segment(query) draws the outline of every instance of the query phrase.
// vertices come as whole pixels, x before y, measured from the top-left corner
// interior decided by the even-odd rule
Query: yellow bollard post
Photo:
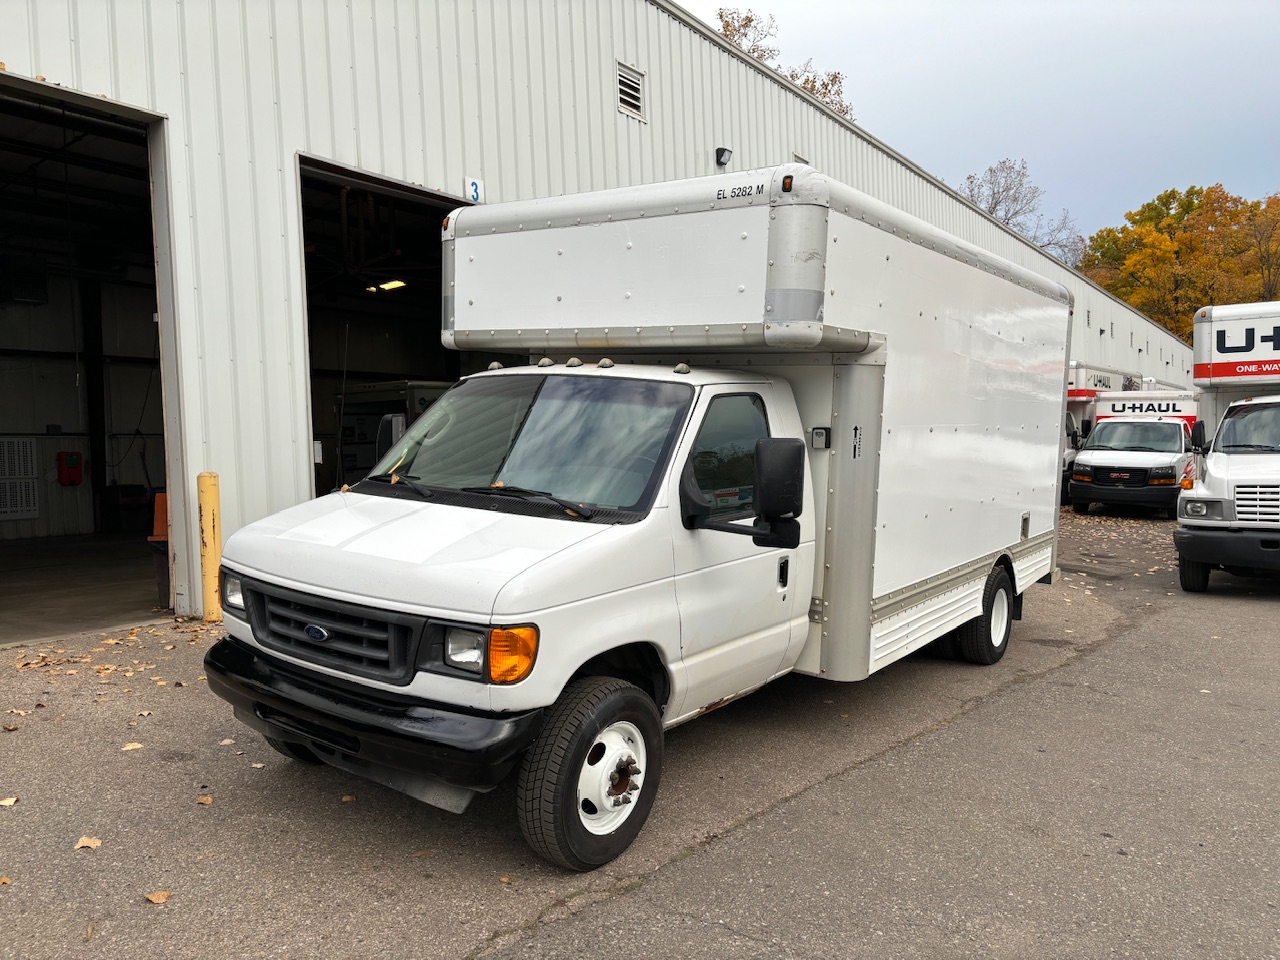
[[[203,620],[207,622],[221,621],[222,617],[219,578],[221,555],[221,531],[218,474],[211,472],[203,472],[198,475],[198,505],[200,525],[200,549]]]

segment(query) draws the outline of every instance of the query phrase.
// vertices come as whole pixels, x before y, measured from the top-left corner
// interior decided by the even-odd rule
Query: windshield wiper
[[[1231,443],[1222,445],[1222,450],[1258,450],[1270,452],[1280,452],[1280,446],[1269,444],[1239,443]]]
[[[393,473],[388,474],[378,474],[365,477],[361,482],[369,481],[392,484],[402,484],[408,487],[424,499],[429,499],[435,496],[435,492],[423,485],[416,482],[419,478],[415,476]]]
[[[593,510],[585,506],[557,496],[546,491],[534,490],[517,486],[504,485],[502,486],[473,486],[460,488],[461,492],[510,497],[527,500],[543,500],[556,504],[570,514],[588,519],[593,515]]]

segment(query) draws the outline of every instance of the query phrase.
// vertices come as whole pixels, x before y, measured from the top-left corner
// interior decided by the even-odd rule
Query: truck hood
[[[1225,477],[1230,484],[1280,484],[1280,454],[1230,454],[1212,453],[1209,458],[1208,467],[1213,473]]]
[[[321,592],[353,602],[383,606],[387,608],[486,620],[502,587],[519,574],[558,553],[609,530],[610,526],[384,497],[349,492],[333,494],[306,502],[239,529],[227,540],[223,560],[238,571],[305,592]]]
[[[1079,451],[1076,461],[1077,465],[1093,465],[1127,467],[1149,469],[1154,467],[1171,465],[1188,454],[1179,453],[1125,450],[1087,449]]]

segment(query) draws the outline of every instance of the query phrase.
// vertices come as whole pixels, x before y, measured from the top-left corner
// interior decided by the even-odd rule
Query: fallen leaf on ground
[[[252,768],[257,769],[261,769],[265,768],[266,764],[262,763],[251,763]]]
[[[424,858],[431,856],[431,850],[416,850],[411,856],[419,859]]]
[[[143,748],[143,744],[134,742],[124,744],[121,749],[123,751],[130,751]]]
[[[11,879],[7,877],[0,877],[0,886],[5,885],[11,885]]]
[[[84,836],[82,836],[77,843],[74,849],[86,848],[96,850],[101,846],[102,842],[100,838]]]
[[[220,741],[219,745],[224,746],[235,744],[235,740],[231,738],[227,738]]]
[[[138,713],[138,716],[143,717],[148,717],[152,715],[152,712],[148,710],[143,710]]]
[[[0,799],[0,806],[9,807],[14,806],[19,798],[15,797],[8,797],[6,798]]]
[[[352,802],[357,798],[353,795],[348,794],[341,797],[341,801],[344,803],[348,803]]]
[[[2,729],[6,732],[14,732],[18,730],[18,727],[13,725],[4,725]]]
[[[511,882],[510,876],[504,875],[499,878],[501,883],[507,884]]]
[[[155,891],[145,895],[145,899],[154,904],[163,904],[167,903],[171,896],[171,891]]]
[[[211,805],[213,802],[213,798],[207,795],[198,797],[197,803],[203,805]]]

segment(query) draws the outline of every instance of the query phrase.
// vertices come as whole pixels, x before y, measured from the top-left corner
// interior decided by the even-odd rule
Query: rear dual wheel
[[[956,640],[961,656],[969,662],[986,665],[994,664],[1002,658],[1008,646],[1013,616],[1013,587],[1005,567],[997,566],[989,574],[984,588],[982,615],[961,626],[956,632]]]

